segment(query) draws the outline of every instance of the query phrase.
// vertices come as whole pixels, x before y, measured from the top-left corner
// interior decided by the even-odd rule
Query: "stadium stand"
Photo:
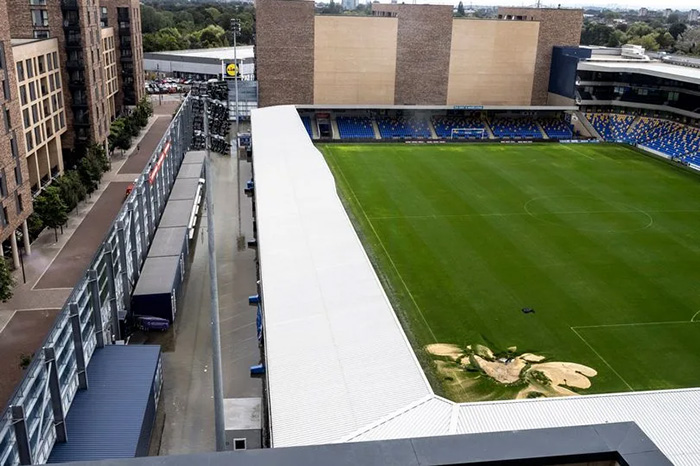
[[[377,122],[382,139],[405,138],[430,138],[431,134],[427,120],[407,120],[404,118],[398,118],[385,117],[377,119]]]
[[[677,123],[662,119],[645,117],[639,117],[637,123],[631,126],[627,133],[625,140],[632,144],[644,144],[645,142],[660,138],[680,128]]]
[[[531,118],[517,118],[519,119],[497,117],[491,120],[490,125],[493,133],[496,138],[542,138],[543,136],[535,120]]]
[[[371,118],[361,117],[337,117],[337,124],[341,139],[374,139],[375,135]]]
[[[480,118],[470,117],[440,116],[433,116],[432,121],[436,133],[439,138],[481,139],[488,139],[488,134],[484,123]],[[453,129],[472,129],[477,130],[466,134],[454,134]]]
[[[602,138],[607,141],[626,141],[625,136],[631,124],[632,124],[636,117],[632,115],[604,114],[594,113],[585,115]]]
[[[590,122],[605,140],[610,142],[621,141],[646,147],[686,162],[700,165],[700,129],[664,119],[641,116],[634,121],[636,117],[628,115],[600,114],[585,114]]]
[[[644,145],[650,148],[664,153],[673,157],[681,157],[694,154],[700,151],[700,129],[681,125],[682,124],[675,123],[678,129],[661,137],[645,142]]]
[[[548,137],[551,139],[571,139],[573,136],[573,132],[569,123],[561,119],[551,118],[539,120],[540,124]]]
[[[301,118],[305,128],[310,137],[313,138],[313,134],[311,124],[311,118],[308,116],[302,116]]]

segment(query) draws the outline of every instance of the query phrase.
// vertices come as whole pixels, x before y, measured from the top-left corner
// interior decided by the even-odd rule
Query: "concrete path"
[[[165,376],[160,414],[162,430],[157,447],[151,450],[153,454],[168,455],[215,450],[211,341],[209,311],[209,279],[206,211],[194,240],[190,269],[186,279],[181,310],[171,335],[149,335],[148,343],[160,343],[164,345],[163,363]],[[261,397],[263,388],[262,380],[249,377],[249,367],[262,361],[257,341],[255,324],[256,308],[248,305],[248,296],[256,293],[256,274],[255,251],[246,248],[246,238],[252,238],[252,201],[244,195],[241,200],[242,217],[239,230],[238,211],[239,176],[242,187],[251,174],[249,162],[241,161],[241,174],[237,174],[237,160],[213,154],[216,249],[218,272],[222,351],[225,397]]]

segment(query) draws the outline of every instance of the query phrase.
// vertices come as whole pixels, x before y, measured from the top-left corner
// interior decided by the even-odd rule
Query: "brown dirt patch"
[[[520,358],[516,358],[503,362],[499,360],[495,361],[489,361],[477,355],[473,355],[475,360],[479,366],[488,376],[501,383],[505,384],[509,384],[517,382],[520,380],[520,374],[522,370],[526,365],[525,361],[521,360]]]
[[[533,365],[533,369],[544,373],[551,381],[552,386],[566,386],[583,389],[590,388],[591,384],[589,377],[593,377],[597,375],[597,371],[587,366],[581,364],[568,362],[550,362]]]
[[[520,358],[527,362],[536,363],[541,361],[545,359],[545,357],[540,355],[536,355],[531,353],[525,353],[520,356]]]
[[[464,354],[464,351],[456,345],[452,344],[436,343],[425,346],[425,350],[429,353],[436,356],[441,356],[448,357],[456,361]]]

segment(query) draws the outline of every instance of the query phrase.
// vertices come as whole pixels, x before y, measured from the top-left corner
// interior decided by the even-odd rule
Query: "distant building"
[[[357,8],[358,4],[358,0],[342,0],[342,8],[345,10],[354,10]]]
[[[648,15],[648,9],[643,7],[639,9],[639,15],[640,17],[644,17]]]
[[[668,18],[673,11],[672,9],[668,8],[666,9],[665,9],[663,14],[664,18]]]
[[[691,9],[689,13],[688,14],[688,21],[691,22],[697,22],[700,17],[700,13],[695,9]]]

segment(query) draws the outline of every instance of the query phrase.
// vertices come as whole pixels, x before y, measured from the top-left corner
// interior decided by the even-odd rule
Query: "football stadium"
[[[204,82],[184,99],[93,258],[0,418],[0,466],[81,461],[107,466],[313,464],[656,466],[700,464],[700,191],[700,72],[697,62],[672,56],[651,56],[638,46],[615,48],[579,46],[583,9],[500,7],[496,19],[455,18],[452,5],[372,4],[369,16],[316,14],[314,2],[303,0],[256,0],[255,67],[259,105],[250,111],[250,132],[229,133],[230,83]],[[223,398],[224,387],[239,373],[220,369],[227,356],[260,384],[255,398]],[[198,438],[170,456],[161,456],[157,424]],[[172,365],[188,331],[195,344],[211,337],[211,347]],[[209,441],[216,422],[216,453],[189,447]],[[232,270],[247,267],[251,284],[234,283]],[[246,197],[250,234],[242,226],[241,191]],[[142,326],[161,324],[164,337],[152,338]],[[129,342],[130,331],[165,345]],[[218,292],[216,252],[227,280]]]

